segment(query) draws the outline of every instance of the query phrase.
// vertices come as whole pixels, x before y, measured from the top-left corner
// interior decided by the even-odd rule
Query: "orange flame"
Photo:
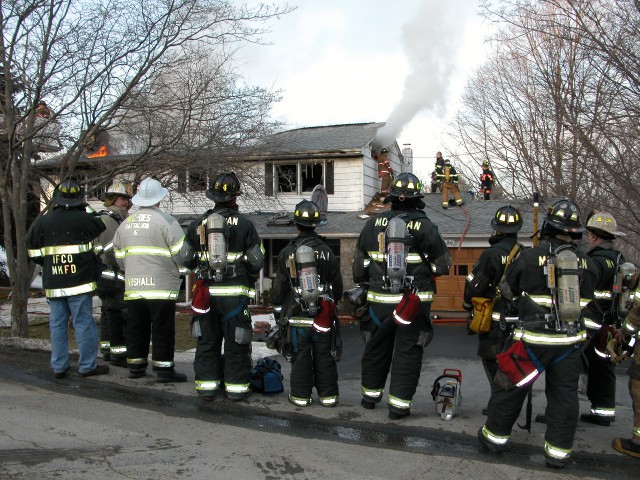
[[[108,148],[104,145],[100,147],[98,151],[94,153],[87,156],[87,158],[91,158],[106,157],[108,154],[107,149]]]

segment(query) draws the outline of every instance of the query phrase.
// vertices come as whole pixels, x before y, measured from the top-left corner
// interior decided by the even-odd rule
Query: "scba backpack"
[[[268,394],[274,394],[284,392],[283,381],[283,376],[281,372],[281,366],[279,362],[271,358],[263,357],[257,361],[256,365],[251,369],[251,379],[250,384],[253,391]]]

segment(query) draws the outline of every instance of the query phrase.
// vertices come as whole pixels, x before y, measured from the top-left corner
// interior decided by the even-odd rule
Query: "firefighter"
[[[343,295],[343,286],[339,259],[315,231],[320,219],[320,213],[315,203],[304,200],[296,205],[293,218],[299,233],[278,255],[276,276],[270,298],[275,307],[282,307],[280,324],[289,329],[285,337],[290,340],[292,353],[289,401],[297,406],[305,407],[312,403],[312,391],[315,385],[321,406],[335,407],[339,401],[338,375],[336,357],[340,349],[336,303]],[[305,263],[305,252],[299,247],[308,248],[306,255],[312,255],[312,263]],[[316,287],[303,290],[302,285],[307,282]]]
[[[389,418],[398,419],[408,416],[420,375],[423,351],[434,335],[430,317],[430,309],[435,290],[435,276],[448,274],[451,262],[449,252],[437,228],[425,215],[421,182],[413,173],[400,173],[392,183],[386,202],[391,202],[391,209],[381,213],[367,221],[358,239],[353,262],[353,277],[355,283],[368,287],[367,298],[369,305],[368,314],[361,318],[369,320],[361,325],[365,346],[361,364],[362,368],[361,405],[367,409],[372,409],[381,401],[387,376],[391,372],[388,401]],[[400,221],[401,231],[396,220]]]
[[[383,147],[380,153],[377,158],[378,160],[378,175],[381,180],[381,186],[380,193],[385,196],[388,192],[388,191],[394,171],[393,171],[389,157],[388,149]]]
[[[444,164],[438,176],[438,180],[441,185],[442,197],[442,208],[444,209],[448,208],[449,202],[449,191],[454,195],[456,206],[461,206],[465,203],[462,199],[458,185],[459,180],[457,171],[451,164],[450,159],[445,159]]]
[[[587,238],[589,245],[588,256],[592,258],[598,270],[598,281],[595,288],[595,297],[585,310],[584,321],[589,337],[589,341],[584,353],[588,364],[587,373],[587,396],[591,403],[590,412],[580,415],[581,420],[598,425],[607,426],[615,419],[615,395],[616,383],[615,366],[606,350],[607,341],[614,336],[614,328],[618,326],[617,295],[614,291],[614,283],[618,268],[624,261],[624,256],[615,248],[614,239],[622,234],[617,231],[616,219],[609,212],[595,212],[587,221]]]
[[[146,178],[141,182],[137,192],[132,199],[132,204],[140,207],[119,226],[113,239],[115,255],[118,265],[125,273],[125,286],[124,299],[127,305],[126,347],[129,378],[137,379],[146,375],[150,342],[153,341],[152,358],[152,370],[157,373],[157,382],[186,382],[186,375],[175,371],[174,355],[175,341],[175,310],[181,282],[181,264],[180,252],[184,239],[184,233],[177,220],[158,207],[168,192],[156,179]]]
[[[207,305],[200,305],[202,314],[194,318],[197,340],[197,346],[193,364],[195,373],[195,389],[199,396],[209,402],[223,390],[229,400],[236,401],[250,397],[252,324],[248,304],[255,296],[255,281],[263,266],[264,252],[261,241],[254,226],[247,217],[239,212],[237,197],[242,194],[240,182],[234,172],[218,174],[206,192],[206,197],[215,202],[215,207],[208,210],[188,226],[186,237],[186,245],[190,251],[186,266],[196,272],[201,280],[200,284],[208,293]],[[224,340],[224,359],[221,353]]]
[[[480,190],[483,195],[484,200],[490,200],[490,197],[495,179],[494,174],[491,169],[489,160],[485,160],[482,165],[482,172],[479,177],[480,181]]]
[[[81,377],[105,374],[109,371],[108,365],[97,365],[98,345],[98,329],[93,317],[93,295],[100,277],[100,261],[94,251],[94,241],[106,228],[102,220],[85,211],[85,200],[84,189],[73,178],[65,178],[53,191],[53,208],[46,214],[37,219],[28,240],[29,255],[34,262],[42,266],[43,287],[50,307],[51,365],[56,378],[64,378],[69,370],[68,333],[67,326],[71,315],[79,352],[79,373]]]
[[[504,273],[508,262],[512,261],[524,247],[517,240],[517,235],[521,228],[523,223],[522,217],[519,211],[510,205],[498,208],[491,222],[494,232],[488,241],[490,245],[481,255],[466,280],[464,294],[463,308],[471,312],[473,308],[473,297],[480,297],[494,300],[492,315],[491,330],[486,333],[479,333],[479,342],[477,354],[481,357],[485,373],[491,386],[497,370],[496,354],[501,351],[510,333],[510,324],[506,323],[508,303],[497,294],[497,287]],[[481,413],[487,414],[486,407]]]
[[[538,369],[545,368],[547,402],[546,413],[547,425],[544,450],[546,465],[552,468],[562,468],[569,460],[578,420],[579,406],[577,390],[581,364],[581,348],[586,338],[586,331],[579,320],[580,311],[592,299],[596,275],[588,257],[577,250],[574,241],[580,239],[585,229],[581,226],[580,210],[574,202],[564,199],[550,206],[540,232],[540,244],[521,253],[508,270],[499,287],[502,297],[513,302],[517,309],[519,319],[512,335],[512,340],[518,340],[526,347],[528,356]],[[499,363],[499,369],[494,380],[486,424],[478,430],[478,438],[484,448],[496,453],[505,451],[508,447],[512,427],[520,413],[522,405],[535,379],[535,375],[526,376],[514,385],[506,385],[498,380],[507,369]],[[563,277],[553,279],[554,263],[568,257],[573,268],[566,268]],[[579,295],[564,295],[561,303],[555,287],[556,281],[568,283],[574,293],[579,290]]]
[[[113,250],[113,238],[118,227],[127,217],[132,204],[131,200],[132,192],[130,183],[119,182],[114,184],[100,197],[106,209],[97,213],[106,225],[106,229],[97,239],[96,246],[99,250],[103,266],[101,278],[98,284],[97,293],[101,301],[100,330],[100,348],[104,360],[110,361],[111,365],[127,368],[126,355],[125,329],[126,325],[126,305],[124,301],[125,279],[124,272],[118,267]]]
[[[617,334],[617,338],[621,343],[625,343],[632,346],[633,352],[632,363],[628,369],[629,377],[628,387],[631,396],[634,416],[634,422],[632,435],[632,439],[615,438],[612,443],[613,448],[617,451],[636,458],[640,458],[640,288],[637,288],[637,275],[635,281],[637,290],[634,291],[632,307],[625,319],[620,330]]]
[[[434,170],[432,173],[432,193],[436,193],[439,189],[441,192],[442,184],[441,179],[443,178],[444,172],[444,160],[442,152],[438,151],[436,154],[436,158]],[[435,190],[433,189],[434,183],[436,188]]]

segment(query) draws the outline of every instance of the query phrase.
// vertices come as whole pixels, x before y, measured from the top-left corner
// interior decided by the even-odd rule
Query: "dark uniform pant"
[[[534,354],[545,369],[546,392],[547,404],[545,413],[547,420],[545,439],[550,446],[566,450],[570,452],[576,431],[579,413],[579,403],[577,390],[579,377],[581,369],[581,354],[580,345],[546,346],[528,345]],[[495,435],[503,437],[509,437],[513,426],[521,412],[522,406],[529,390],[533,386],[533,382],[524,387],[506,391],[494,382],[488,408],[488,416],[485,426]]]
[[[313,388],[315,386],[322,405],[333,406],[337,403],[337,398],[339,394],[337,364],[331,353],[331,340],[332,332],[322,333],[317,332],[310,327],[290,327],[293,352],[290,382],[291,397],[301,402],[306,402],[310,401]]]
[[[251,318],[248,310],[246,297],[238,296],[211,296],[211,310],[205,315],[200,316],[201,336],[198,340],[193,366],[195,374],[196,390],[199,395],[206,396],[213,396],[220,390],[223,381],[227,397],[233,399],[247,398],[251,393],[250,385],[251,375],[251,347],[252,333]],[[222,358],[222,343],[224,339],[224,362]]]
[[[363,334],[367,340],[361,362],[362,374],[362,384],[361,388],[364,400],[373,403],[380,402],[387,376],[391,372],[388,407],[389,411],[402,415],[409,414],[413,397],[416,391],[420,376],[424,348],[431,338],[433,330],[430,319],[430,303],[422,301],[418,315],[410,325],[399,326],[394,323],[392,316],[396,304],[371,303],[369,313],[370,320],[365,327]]]
[[[591,403],[592,413],[601,416],[605,419],[612,420],[615,418],[615,397],[616,383],[615,366],[610,360],[601,358],[596,352],[596,347],[600,337],[596,334],[590,339],[584,354],[588,363],[588,371],[587,396]],[[609,414],[603,414],[606,410]],[[598,411],[602,412],[600,414],[596,413]]]
[[[477,353],[482,359],[484,370],[490,385],[493,385],[493,380],[498,369],[496,355],[501,352],[507,339],[507,335],[505,331],[501,330],[499,321],[492,321],[491,330],[486,333],[482,333],[478,334],[478,348]]]
[[[101,301],[100,332],[101,345],[109,345],[109,348],[101,348],[103,355],[107,358],[115,359],[126,358],[126,347],[125,336],[127,304],[124,300],[124,284],[122,284],[122,290],[118,291],[99,293],[99,297]]]
[[[176,302],[172,300],[156,300],[141,299],[127,301],[128,320],[126,330],[127,365],[131,372],[138,372],[146,370],[151,339],[153,343],[152,356],[153,371],[174,371],[175,325],[175,312]]]

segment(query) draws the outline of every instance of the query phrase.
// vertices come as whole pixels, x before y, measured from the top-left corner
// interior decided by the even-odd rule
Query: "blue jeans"
[[[79,373],[87,373],[97,368],[98,340],[98,329],[93,316],[92,306],[93,294],[82,294],[73,296],[48,299],[50,307],[50,332],[52,353],[51,358],[51,365],[55,373],[66,371],[69,366],[68,329],[68,317],[72,315],[76,341],[79,351]]]

